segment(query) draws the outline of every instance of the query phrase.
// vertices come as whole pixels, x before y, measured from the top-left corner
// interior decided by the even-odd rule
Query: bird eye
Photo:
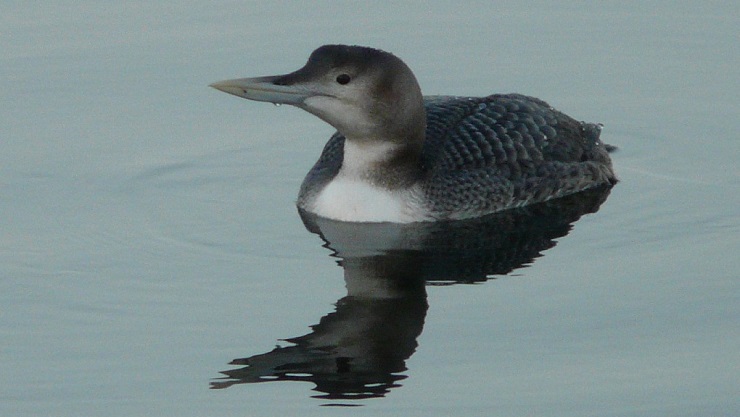
[[[337,76],[336,80],[338,84],[344,85],[348,84],[350,82],[351,78],[348,74],[341,74]]]

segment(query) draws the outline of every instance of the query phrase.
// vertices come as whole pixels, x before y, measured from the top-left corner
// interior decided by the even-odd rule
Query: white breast
[[[392,190],[377,186],[366,180],[369,172],[376,168],[377,164],[387,159],[399,145],[380,140],[370,141],[354,141],[349,139],[345,141],[342,167],[334,179],[321,190],[312,202],[308,204],[307,210],[320,216],[341,221],[356,222],[383,222],[406,223],[429,220],[418,198],[419,194],[414,186]]]
[[[335,220],[357,222],[387,222],[406,223],[423,220],[408,191],[392,191],[374,186],[368,183],[338,175],[335,179],[326,186],[318,195],[309,210],[317,215]]]

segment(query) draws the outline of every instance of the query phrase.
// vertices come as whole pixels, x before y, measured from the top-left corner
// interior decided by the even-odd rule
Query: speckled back
[[[475,98],[441,97],[431,98],[427,104],[427,141],[424,152],[424,168],[429,180],[424,182],[424,192],[431,211],[440,218],[463,218],[549,199],[569,194],[600,184],[608,184],[616,181],[606,147],[599,139],[600,127],[594,124],[579,122],[554,109],[542,100],[517,94],[509,94]]]

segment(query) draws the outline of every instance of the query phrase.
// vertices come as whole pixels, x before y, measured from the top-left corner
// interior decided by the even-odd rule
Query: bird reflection
[[[311,327],[311,333],[284,340],[291,344],[265,353],[234,360],[229,364],[241,367],[220,372],[225,376],[212,381],[211,388],[220,389],[237,384],[276,381],[307,381],[315,384],[316,398],[346,400],[382,397],[407,377],[405,362],[415,352],[428,307],[425,286],[482,282],[530,264],[545,250],[555,246],[555,239],[565,236],[582,215],[595,212],[608,196],[610,187],[602,187],[551,201],[465,221],[406,224],[365,224],[338,222],[301,213],[306,229],[320,236],[343,268],[347,295],[336,302],[336,309]]]

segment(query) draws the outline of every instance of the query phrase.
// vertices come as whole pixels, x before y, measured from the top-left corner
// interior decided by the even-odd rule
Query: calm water
[[[740,413],[739,250],[740,237],[740,83],[737,76],[740,4],[729,2],[530,2],[431,3],[426,7],[324,2],[303,6],[292,3],[198,3],[164,6],[141,2],[59,2],[42,6],[28,2],[6,2],[0,9],[0,268],[0,416],[161,415],[366,415],[733,416]],[[306,219],[310,233],[293,205],[298,186],[333,129],[300,110],[241,101],[205,87],[224,78],[273,74],[298,69],[315,47],[327,43],[356,43],[391,50],[413,67],[425,93],[471,95],[513,91],[539,96],[575,118],[605,123],[604,140],[621,148],[613,157],[621,181],[608,195],[598,194],[464,224],[422,227],[350,227]]]

